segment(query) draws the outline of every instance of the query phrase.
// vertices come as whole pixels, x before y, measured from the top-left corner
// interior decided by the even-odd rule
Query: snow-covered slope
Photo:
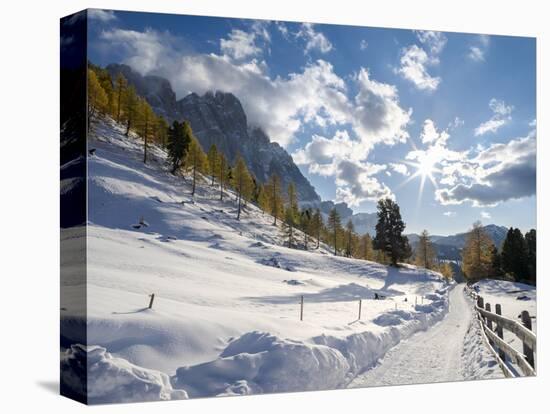
[[[333,256],[325,249],[306,251],[284,247],[280,229],[272,224],[273,219],[249,203],[238,222],[234,194],[229,192],[220,203],[218,189],[205,182],[200,185],[194,200],[190,196],[190,182],[167,172],[164,152],[158,148],[150,148],[150,161],[144,166],[142,159],[142,142],[135,137],[124,138],[122,128],[110,121],[95,126],[88,145],[97,151],[88,159],[88,221],[87,328],[89,348],[69,348],[79,339],[68,334],[63,340],[69,350],[91,353],[88,359],[123,367],[130,372],[142,369],[146,374],[131,377],[134,382],[145,377],[156,384],[154,395],[149,393],[141,399],[159,399],[317,389],[344,387],[359,373],[371,366],[395,344],[441,319],[447,313],[449,285],[438,274],[408,266],[397,269],[370,262]],[[83,322],[76,296],[65,295],[62,310],[63,332]],[[97,401],[117,400],[104,386],[94,390]],[[95,369],[90,376],[108,375],[111,369]],[[304,298],[304,320],[300,321],[300,296]],[[362,298],[362,318],[358,320],[358,300]],[[147,309],[152,292],[156,295],[152,309]],[[171,384],[164,384],[162,373],[171,376]],[[89,387],[102,383],[100,378],[94,378]],[[374,293],[385,296],[386,300],[374,300]],[[65,285],[79,282],[65,277]]]

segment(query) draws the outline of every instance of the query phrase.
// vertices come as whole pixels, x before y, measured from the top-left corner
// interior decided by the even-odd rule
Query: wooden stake
[[[362,301],[363,300],[359,299],[359,304],[358,319],[359,320],[361,319],[361,315]]]
[[[535,368],[534,357],[533,349],[524,342],[523,343],[523,352],[525,356],[528,363],[534,368]],[[532,323],[531,318],[528,311],[522,311],[521,315],[521,319],[523,324],[527,329],[532,330]]]
[[[301,298],[300,315],[300,321],[303,321],[303,312],[304,298],[302,294]]]
[[[503,329],[502,325],[497,322],[496,335],[501,339],[503,339]],[[495,311],[497,315],[502,315],[502,311],[501,306],[500,304],[496,304],[495,307]],[[503,351],[499,349],[499,357],[503,360],[501,361],[505,361],[506,355]]]
[[[150,295],[149,309],[152,309],[153,304],[155,296],[154,292],[153,294]]]

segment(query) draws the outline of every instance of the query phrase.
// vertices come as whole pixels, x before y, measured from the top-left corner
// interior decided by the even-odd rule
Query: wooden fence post
[[[491,319],[487,318],[486,319],[486,324],[488,328],[492,333],[493,330],[493,324]],[[490,303],[486,303],[485,305],[485,309],[487,312],[491,312],[491,307]],[[490,339],[489,338],[489,342],[491,346],[494,346],[494,342]]]
[[[501,339],[503,339],[503,328],[501,324],[497,322],[496,335]],[[502,311],[501,306],[500,304],[496,304],[495,307],[495,311],[497,315],[502,315]],[[499,348],[499,356],[505,363],[506,359],[506,355],[504,351]]]
[[[155,296],[154,292],[153,294],[150,295],[149,309],[152,309],[153,304]]]
[[[361,315],[362,301],[363,300],[359,299],[359,304],[358,319],[359,320],[361,319]]]
[[[534,354],[532,348],[530,347],[524,342],[523,345],[523,352],[525,356],[528,363],[534,368],[535,368],[534,359]],[[532,330],[532,323],[531,318],[528,311],[522,311],[521,316],[522,323],[527,329]]]
[[[303,321],[303,312],[304,298],[302,294],[301,296],[300,317],[300,321]]]

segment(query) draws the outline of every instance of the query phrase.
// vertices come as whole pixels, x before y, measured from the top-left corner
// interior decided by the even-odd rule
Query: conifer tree
[[[138,118],[141,124],[140,133],[144,141],[144,155],[143,162],[146,163],[147,162],[148,148],[149,140],[153,130],[152,125],[154,121],[155,115],[152,109],[145,99],[139,97],[138,104]]]
[[[260,185],[259,187],[257,199],[258,201],[258,205],[262,211],[262,214],[267,211],[269,210],[269,205],[270,207],[269,201],[269,197],[264,185]]]
[[[536,285],[536,230],[532,229],[525,234],[525,238],[527,249],[527,263],[529,278],[529,282],[534,285]]]
[[[466,277],[470,280],[477,280],[486,277],[490,274],[492,258],[491,254],[493,243],[480,222],[479,221],[474,223],[472,228],[466,236],[466,242],[462,252],[462,269]]]
[[[436,266],[435,259],[436,261],[436,252],[427,230],[423,230],[419,238],[418,245],[415,254],[415,264],[426,269],[434,269]]]
[[[350,218],[346,224],[346,242],[345,253],[346,257],[352,257],[353,253],[353,249],[354,227],[353,223]]]
[[[106,94],[104,90],[99,81],[95,71],[91,69],[88,69],[88,129],[90,129],[91,122],[96,119],[97,116],[104,113],[106,109],[108,103],[108,99]]]
[[[128,84],[126,78],[122,75],[123,74],[119,72],[115,80],[115,85],[116,107],[116,120],[118,124],[121,119],[121,115],[123,99],[126,89]]]
[[[124,114],[126,125],[126,129],[125,136],[129,136],[130,131],[134,126],[135,121],[137,116],[138,98],[134,87],[131,86],[126,89],[124,96]]]
[[[174,121],[168,132],[168,142],[167,147],[169,160],[172,166],[172,174],[175,174],[177,170],[179,170],[183,163],[188,152],[190,140],[190,127],[187,121],[181,123]]]
[[[223,153],[221,151],[218,156],[218,160],[219,168],[218,172],[219,176],[220,194],[220,201],[223,201],[223,196],[228,175],[228,165],[225,157]]]
[[[280,214],[283,206],[282,202],[281,189],[280,178],[276,174],[270,175],[270,177],[266,185],[266,190],[268,194],[270,206],[270,213],[274,218],[273,226],[277,224],[277,218]]]
[[[397,266],[398,261],[402,261],[411,255],[411,250],[407,238],[402,234],[405,228],[405,224],[401,217],[399,206],[389,198],[379,200],[377,207],[378,221],[376,227],[376,235],[373,241],[374,248],[383,252],[387,255],[390,260],[392,266]]]
[[[491,249],[491,265],[490,269],[489,276],[494,277],[500,276],[502,272],[502,269],[501,256],[496,246],[495,247],[494,243]]]
[[[185,163],[187,168],[192,170],[192,190],[191,195],[194,196],[196,192],[196,185],[199,173],[204,172],[207,168],[207,162],[206,155],[203,150],[200,144],[193,134],[190,125],[187,132],[190,133],[190,139],[188,155]]]
[[[369,233],[367,233],[361,237],[361,258],[365,260],[370,260],[368,261],[374,260],[374,256],[372,239]]]
[[[215,144],[212,144],[208,152],[207,157],[209,166],[209,170],[211,177],[212,180],[211,185],[214,186],[214,182],[215,178],[219,176],[219,167],[220,159],[219,154],[217,148]]]
[[[336,257],[338,250],[338,240],[340,233],[342,229],[341,224],[341,219],[339,214],[335,207],[330,210],[328,218],[327,227],[331,235],[331,243],[334,248],[334,254]]]
[[[317,208],[314,213],[311,221],[313,222],[311,223],[312,229],[312,234],[315,236],[316,240],[316,248],[319,249],[320,245],[321,234],[323,229],[323,220],[321,214],[320,209]]]
[[[452,266],[448,261],[442,263],[439,270],[443,277],[448,280],[452,280],[454,276],[454,272]]]
[[[503,243],[501,260],[502,262],[502,268],[504,272],[514,277],[515,281],[526,281],[528,278],[528,274],[527,245],[524,237],[520,230],[516,228],[510,228]]]
[[[303,233],[304,239],[304,249],[308,251],[308,244],[309,238],[312,228],[313,216],[310,209],[304,209],[300,214],[300,227]]]
[[[234,183],[235,190],[237,194],[238,210],[237,215],[237,219],[239,221],[242,207],[242,199],[250,195],[251,185],[252,181],[244,160],[239,154],[236,160],[233,179]]]

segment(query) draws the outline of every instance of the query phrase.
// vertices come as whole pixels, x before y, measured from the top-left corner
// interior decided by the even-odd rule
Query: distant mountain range
[[[288,152],[277,143],[273,142],[259,126],[250,125],[239,99],[231,93],[219,92],[208,92],[202,96],[192,93],[178,100],[168,80],[157,76],[143,76],[128,65],[110,64],[106,69],[114,79],[120,72],[136,89],[137,93],[145,98],[156,113],[163,116],[170,122],[188,120],[204,151],[208,150],[214,143],[232,164],[239,153],[243,157],[249,169],[258,180],[263,183],[273,174],[277,174],[281,179],[282,188],[285,192],[289,183],[294,182],[299,200],[317,205],[321,200],[314,188],[296,165]]]

